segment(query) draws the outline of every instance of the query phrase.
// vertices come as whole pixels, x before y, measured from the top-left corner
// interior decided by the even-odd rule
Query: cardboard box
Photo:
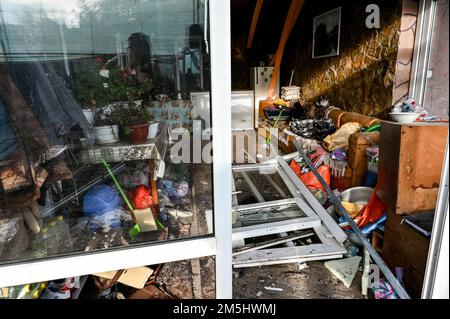
[[[138,289],[142,289],[145,285],[149,278],[153,272],[152,268],[146,267],[139,267],[135,268],[125,269],[119,277],[118,277],[117,281],[125,285]],[[106,279],[103,281],[114,279],[119,271],[110,271],[108,272],[98,273],[92,275]]]

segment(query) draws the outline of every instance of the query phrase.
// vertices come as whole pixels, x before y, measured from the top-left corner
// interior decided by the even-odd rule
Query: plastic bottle
[[[56,245],[57,251],[56,253],[61,253],[68,252],[72,251],[73,247],[73,243],[71,238],[69,226],[67,224],[64,220],[63,216],[58,216],[50,225],[53,237],[56,241]]]
[[[41,258],[55,255],[59,253],[69,252],[73,249],[73,245],[72,240],[70,234],[70,230],[68,226],[65,222],[62,216],[58,216],[51,221],[46,227],[42,228],[41,233],[35,237],[32,243],[32,247],[37,258]]]

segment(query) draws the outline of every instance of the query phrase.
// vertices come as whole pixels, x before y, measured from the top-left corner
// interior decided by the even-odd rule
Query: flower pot
[[[133,144],[139,144],[143,143],[147,141],[147,137],[149,133],[149,124],[147,123],[148,124],[144,124],[126,127],[125,130],[125,135],[128,141]]]
[[[159,122],[153,122],[149,124],[149,132],[147,138],[150,139],[154,139],[156,136],[158,132]]]
[[[99,126],[93,127],[93,133],[97,144],[106,144],[115,143],[119,141],[119,129],[118,125],[111,125],[107,126]]]
[[[84,109],[82,110],[85,117],[89,124],[90,125],[92,126],[94,123],[94,110],[92,109]]]

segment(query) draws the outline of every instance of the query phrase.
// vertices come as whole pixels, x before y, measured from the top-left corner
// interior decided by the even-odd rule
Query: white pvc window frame
[[[420,0],[417,21],[415,42],[414,53],[411,76],[409,95],[410,96],[414,97],[419,105],[423,105],[425,97],[425,91],[428,75],[428,68],[429,64],[435,18],[437,2],[439,0]]]
[[[436,207],[434,220],[430,242],[426,269],[424,279],[422,294],[423,299],[449,299],[449,219],[448,215],[449,209],[449,140],[447,139],[446,151],[443,164],[439,193]]]
[[[231,190],[232,186],[231,177],[231,93],[231,46],[230,23],[230,1],[216,0],[209,0],[211,55],[211,94],[213,138],[213,188],[215,233],[212,237],[181,240],[172,242],[150,243],[146,246],[140,246],[88,253],[80,255],[68,256],[0,266],[0,287],[6,287],[30,283],[53,280],[70,277],[134,267],[211,256],[216,255],[216,298],[232,299],[232,267]]]
[[[449,298],[449,264],[448,259],[449,253],[448,196],[448,183],[449,177],[448,173],[449,147],[447,140],[446,153],[443,164],[439,195],[437,202],[432,234],[422,292],[422,299],[428,299]],[[410,86],[410,96],[415,97],[419,105],[423,105],[426,92],[426,85],[428,77],[428,71],[435,21],[437,2],[439,0],[420,0],[417,23],[414,55]]]
[[[238,221],[241,217],[241,214],[245,214],[246,211],[258,209],[273,208],[292,204],[296,206],[299,212],[303,213],[307,216],[303,217],[293,218],[275,222],[262,222],[256,225],[238,227],[233,229],[232,236],[233,241],[238,240],[255,237],[281,233],[317,227],[322,223],[318,216],[314,213],[310,207],[299,198],[292,198],[283,200],[268,202],[264,202],[253,204],[239,206],[237,209]]]

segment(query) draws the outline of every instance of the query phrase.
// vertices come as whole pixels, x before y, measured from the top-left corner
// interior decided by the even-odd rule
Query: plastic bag
[[[367,205],[363,210],[361,214],[356,219],[356,224],[361,228],[367,225],[376,223],[379,219],[383,217],[387,211],[387,208],[383,201],[379,198],[377,194],[377,190],[375,189]]]
[[[89,227],[91,231],[95,231],[100,228],[101,228],[103,232],[107,232],[112,229],[116,229],[121,228],[121,221],[126,213],[121,209],[116,209],[96,216],[89,222]]]
[[[83,198],[83,211],[85,215],[89,217],[92,216],[102,214],[106,212],[113,211],[117,208],[123,205],[123,203],[119,193],[116,189],[110,186],[104,185],[95,185]]]
[[[373,291],[375,299],[400,299],[395,290],[392,286],[386,279],[382,278],[378,283],[373,289]],[[403,268],[399,267],[396,267],[395,270],[397,279],[402,286],[403,284]]]
[[[143,185],[141,185],[135,189],[133,193],[133,205],[134,209],[140,210],[150,208],[153,204],[153,200],[152,198],[150,189]]]
[[[130,169],[123,173],[118,176],[119,184],[123,186],[125,189],[129,190],[133,190],[141,185],[143,185],[147,187],[149,186],[149,175],[143,170],[138,169],[134,170],[135,169]]]
[[[304,174],[301,173],[301,168],[299,164],[293,159],[290,166],[294,172],[310,190],[321,190],[326,193],[325,189],[320,182],[316,177],[313,172],[309,172]],[[319,173],[328,185],[329,187],[331,182],[330,167],[327,165],[323,165],[317,169]]]
[[[4,243],[9,241],[16,235],[18,230],[17,227],[19,220],[19,218],[15,217],[17,218],[5,219],[0,221],[0,243]]]
[[[29,244],[29,239],[22,215],[20,214],[19,216],[10,218],[0,219],[0,260],[5,260],[16,259],[22,252],[28,248]]]
[[[292,160],[290,166],[290,167],[294,172],[296,175],[300,177],[301,175],[301,168],[299,164],[294,160]]]
[[[178,202],[179,202],[189,194],[189,185],[186,181],[182,181],[178,183],[176,183],[171,180],[160,180],[158,187],[159,188],[165,191],[166,191],[169,196],[171,201]]]
[[[325,189],[320,182],[316,177],[313,172],[309,172],[301,175],[300,178],[305,185],[310,189],[315,190],[315,189],[319,189],[325,192],[326,191]],[[330,174],[330,170],[328,165],[323,165],[317,169],[319,173],[325,181],[326,182],[329,187],[330,185],[331,178]]]
[[[351,122],[345,124],[340,128],[334,134],[330,135],[324,139],[324,147],[329,151],[333,151],[342,148],[347,148],[350,135],[359,132],[361,128],[360,124],[355,122]]]

